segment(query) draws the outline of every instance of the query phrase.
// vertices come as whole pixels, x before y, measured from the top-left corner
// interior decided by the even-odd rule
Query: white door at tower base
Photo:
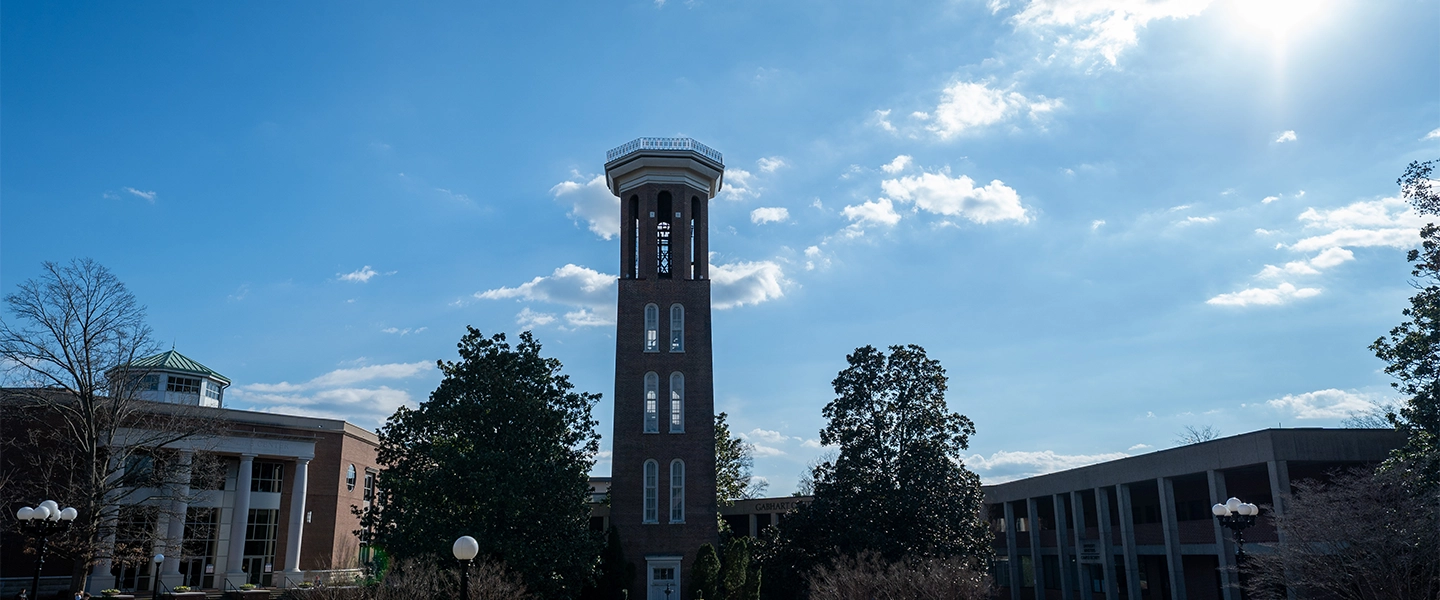
[[[680,574],[680,561],[678,557],[673,559],[647,559],[647,600],[681,600]]]

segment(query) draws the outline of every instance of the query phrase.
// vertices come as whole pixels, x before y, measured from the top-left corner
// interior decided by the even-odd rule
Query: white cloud
[[[884,172],[888,174],[896,174],[906,169],[912,162],[912,157],[908,155],[898,155],[891,162],[881,167]]]
[[[1288,130],[1279,134],[1274,141],[1277,143],[1283,143],[1297,140],[1296,134],[1294,130]]]
[[[151,203],[153,203],[158,194],[153,191],[144,191],[131,187],[124,187],[123,190],[131,194],[144,199]]]
[[[754,209],[751,213],[751,219],[754,224],[761,224],[771,222],[785,222],[789,217],[788,209],[781,207],[762,207]]]
[[[554,322],[556,318],[553,314],[534,311],[528,307],[524,307],[521,312],[516,315],[516,323],[520,326],[522,330],[528,330]]]
[[[1425,135],[1422,139],[1423,140],[1440,139],[1440,128],[1436,128]]]
[[[757,161],[758,166],[761,172],[769,173],[785,167],[789,166],[788,162],[778,156],[766,157],[762,158]]]
[[[594,311],[583,308],[577,311],[566,312],[564,316],[569,324],[576,327],[587,327],[611,325],[615,325],[615,320],[613,316],[614,310],[613,308],[607,313],[603,311]]]
[[[932,114],[918,113],[915,117],[932,121],[927,128],[942,139],[947,139],[1001,122],[1023,114],[1033,119],[1038,119],[1062,106],[1063,102],[1058,99],[1053,100],[1040,96],[1032,100],[1017,92],[1006,89],[991,88],[987,82],[958,81],[943,89],[941,101]]]
[[[595,307],[614,305],[616,276],[572,264],[566,264],[547,276],[540,276],[516,287],[502,287],[475,293],[477,299],[515,299],[544,301],[576,306]]]
[[[984,224],[989,222],[1009,220],[1026,223],[1031,220],[1017,192],[997,179],[978,189],[970,177],[963,175],[953,178],[943,173],[927,173],[882,181],[882,188],[889,197],[901,202],[914,202],[917,208],[930,212],[950,216],[962,216],[973,222]]]
[[[435,368],[435,363],[427,361],[410,363],[394,363],[339,369],[329,372],[302,383],[294,384],[287,382],[272,384],[259,383],[237,386],[236,389],[259,393],[281,393],[296,392],[321,388],[353,386],[357,384],[378,379],[404,379],[428,373]]]
[[[710,274],[712,285],[712,306],[716,309],[727,309],[747,305],[753,305],[783,297],[785,290],[791,283],[785,276],[780,265],[772,261],[757,261],[755,262],[738,262],[727,264],[712,264]]]
[[[751,448],[752,454],[757,457],[766,457],[781,456],[786,454],[783,450],[765,445],[752,443]]]
[[[607,241],[620,233],[620,199],[611,193],[603,175],[598,175],[584,182],[576,181],[564,181],[552,187],[550,191],[556,200],[568,203],[572,206],[568,216],[573,219],[584,219],[588,224],[589,230]]]
[[[1216,222],[1218,218],[1211,216],[1200,217],[1192,216],[1188,216],[1184,221],[1180,221],[1175,224],[1179,225],[1210,224]]]
[[[1148,449],[1153,447],[1147,444],[1139,443],[1127,448],[1127,452],[1133,452]]]
[[[1138,32],[1155,19],[1182,19],[1198,15],[1210,4],[1210,0],[1031,0],[1021,12],[1014,17],[1015,26],[1035,29],[1047,38],[1056,40],[1057,46],[1074,52],[1076,62],[1084,62],[1094,55],[1102,56],[1109,65],[1115,66],[1120,53],[1138,44]]]
[[[725,171],[723,189],[720,196],[728,200],[735,201],[743,200],[748,197],[758,196],[759,191],[753,188],[755,184],[753,173],[737,168],[730,168]]]
[[[1244,307],[1254,305],[1282,305],[1297,299],[1312,297],[1319,294],[1321,290],[1317,288],[1298,288],[1287,282],[1272,288],[1251,288],[1232,293],[1221,294],[1207,300],[1207,304],[1215,305]]]
[[[336,277],[342,281],[358,283],[366,283],[372,278],[378,275],[394,275],[396,271],[382,273],[375,270],[368,264],[363,267],[350,273],[341,274],[337,272]]]
[[[806,259],[804,266],[806,270],[813,270],[817,268],[825,268],[830,266],[831,261],[818,246],[811,245],[804,250],[804,255]]]
[[[391,334],[396,334],[403,336],[413,333],[420,333],[428,329],[428,327],[410,328],[404,328],[388,327],[381,330],[381,332]]]
[[[747,440],[757,441],[773,444],[780,444],[792,439],[787,436],[778,431],[768,430],[760,428],[756,428],[745,434]]]
[[[1407,202],[1398,198],[1385,198],[1377,200],[1356,202],[1340,208],[1324,210],[1308,209],[1299,215],[1298,219],[1304,223],[1307,229],[1331,229],[1326,233],[1301,239],[1289,247],[1298,251],[1311,251],[1335,247],[1358,247],[1385,246],[1403,249],[1413,247],[1419,240],[1418,232],[1426,220],[1413,211]]]
[[[1102,219],[1092,220],[1091,227],[1092,231],[1095,231],[1106,224],[1106,221]]]
[[[846,206],[841,211],[842,215],[851,220],[854,226],[863,226],[869,224],[875,224],[892,226],[900,221],[900,215],[894,210],[892,201],[888,198],[881,198],[875,201],[867,201],[861,204]]]
[[[1274,408],[1291,411],[1297,419],[1341,419],[1349,416],[1353,413],[1362,412],[1373,409],[1376,404],[1369,395],[1353,392],[1348,392],[1332,388],[1295,395],[1287,395],[1281,398],[1268,401],[1268,405]]]
[[[801,443],[802,447],[813,449],[819,449],[824,447],[818,439],[806,439]]]
[[[874,119],[877,125],[882,129],[891,133],[897,133],[897,129],[888,119],[891,110],[887,109],[883,110],[874,110]]]
[[[968,467],[979,475],[986,484],[995,484],[1089,465],[1124,458],[1129,455],[1119,452],[1084,455],[1063,455],[1050,450],[1040,451],[1002,451],[994,452],[989,457],[977,454],[966,457],[964,461]]]
[[[1262,199],[1262,204],[1268,204],[1279,200],[1279,196],[1268,196]]]
[[[1333,247],[1323,251],[1309,261],[1312,266],[1322,269],[1330,268],[1354,259],[1354,253],[1344,248]]]

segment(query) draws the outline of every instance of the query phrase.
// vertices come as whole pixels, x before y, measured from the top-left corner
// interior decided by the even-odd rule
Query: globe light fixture
[[[468,572],[471,561],[478,555],[479,547],[477,540],[469,535],[456,539],[452,546],[452,552],[460,564],[460,600],[469,600],[468,583]]]
[[[1246,573],[1243,567],[1246,557],[1243,546],[1243,530],[1254,525],[1260,508],[1254,504],[1246,503],[1232,496],[1222,504],[1215,504],[1212,508],[1212,512],[1216,517],[1220,525],[1233,531],[1236,547],[1236,565],[1240,580],[1240,600],[1245,600]]]
[[[21,531],[39,539],[36,565],[31,587],[32,597],[38,597],[38,588],[40,576],[48,549],[48,539],[51,534],[67,531],[78,514],[75,508],[60,508],[58,503],[52,500],[44,500],[35,507],[23,507],[17,510],[16,516],[20,524]]]

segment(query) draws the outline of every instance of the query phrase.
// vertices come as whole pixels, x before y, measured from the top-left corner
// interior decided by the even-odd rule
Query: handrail
[[[688,150],[696,152],[723,165],[723,154],[691,138],[669,138],[641,137],[608,151],[606,157],[608,163],[624,156],[646,149],[661,150]]]
[[[227,592],[232,590],[236,592],[242,592],[239,588],[233,584],[227,579],[223,579],[224,585],[228,588]]]

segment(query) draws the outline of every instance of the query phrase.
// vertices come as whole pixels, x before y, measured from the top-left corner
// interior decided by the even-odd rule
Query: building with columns
[[[627,560],[642,569],[629,597],[656,600],[684,599],[692,562],[700,545],[719,542],[716,509],[710,282],[708,276],[708,204],[722,187],[723,159],[720,153],[690,138],[640,138],[609,151],[605,167],[608,189],[620,199],[620,277],[618,284],[613,449],[609,520],[618,530]]]
[[[162,453],[134,458],[123,469],[154,469],[154,460],[174,461],[180,474],[161,487],[124,489],[106,516],[111,526],[106,546],[112,551],[138,560],[105,561],[92,567],[85,588],[93,594],[104,588],[142,591],[154,588],[153,563],[143,559],[157,553],[166,556],[157,573],[163,586],[187,585],[197,589],[229,589],[247,583],[276,587],[303,580],[347,580],[362,572],[362,550],[355,532],[361,526],[352,509],[367,506],[372,499],[377,471],[377,434],[342,420],[296,416],[222,408],[223,392],[230,380],[173,351],[134,362],[148,371],[140,393],[162,411],[172,404],[186,405],[215,424],[214,432],[164,445]],[[26,538],[7,534],[0,546],[0,597],[10,597],[29,584],[35,557],[23,554]],[[52,556],[45,564],[43,590],[68,588],[73,563],[62,556]],[[207,475],[190,475],[189,468],[198,455],[205,457]],[[121,431],[122,437],[143,439],[145,431]],[[9,510],[38,499],[19,498]]]
[[[1292,480],[1319,479],[1338,468],[1379,463],[1404,442],[1404,435],[1394,430],[1297,428],[1263,430],[984,487],[997,560],[994,572],[1001,597],[1016,600],[1241,600],[1232,578],[1235,549],[1232,533],[1215,520],[1210,507],[1231,497],[1262,507],[1257,524],[1245,531],[1246,552],[1259,553],[1282,536],[1271,517],[1284,509]]]

